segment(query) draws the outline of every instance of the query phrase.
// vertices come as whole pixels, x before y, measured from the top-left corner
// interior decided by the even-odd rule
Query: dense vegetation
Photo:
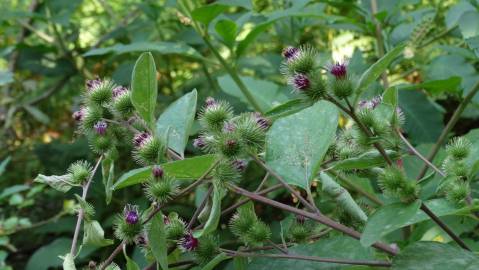
[[[477,183],[479,166],[479,0],[358,0],[316,1],[312,0],[150,1],[124,0],[15,0],[2,2],[0,64],[0,269],[203,269],[434,269],[479,269],[479,187]]]

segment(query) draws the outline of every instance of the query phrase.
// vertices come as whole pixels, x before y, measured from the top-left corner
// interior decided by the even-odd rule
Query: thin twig
[[[199,215],[206,205],[213,190],[213,186],[211,186],[208,190],[204,198],[199,206],[194,213],[187,226],[187,230],[190,230],[196,221]]]
[[[243,205],[250,201],[250,198],[246,198],[239,201],[221,212],[222,217],[223,216],[228,214],[232,212],[242,205]],[[256,191],[255,193],[259,195],[264,195],[277,190],[283,187],[283,185],[279,184],[277,184],[261,191]]]
[[[445,177],[446,176],[444,172],[443,172],[439,169],[432,163],[427,159],[418,151],[414,148],[408,140],[404,136],[401,131],[397,128],[395,130],[396,133],[411,151],[419,158],[428,166],[434,170],[443,177]]]
[[[389,267],[393,265],[390,262],[384,261],[378,261],[356,260],[349,259],[329,258],[325,258],[313,256],[300,255],[292,254],[272,254],[252,253],[248,253],[239,251],[220,249],[222,251],[231,256],[236,257],[261,257],[281,259],[286,259],[301,260],[321,262],[332,263],[344,264],[355,265],[361,265],[383,267]]]
[[[319,212],[319,211],[315,205],[314,206],[301,196],[301,194],[295,190],[278,174],[274,171],[255,155],[251,155],[254,160],[268,172],[274,177],[292,194],[296,197],[297,197],[300,202],[309,209],[314,212]]]
[[[81,224],[83,220],[84,216],[84,210],[80,207],[78,214],[77,222],[76,224],[73,238],[70,252],[71,256],[75,257],[76,249],[79,233],[81,228]],[[85,200],[89,189],[89,187],[96,172],[103,158],[103,155],[101,155],[98,160],[93,170],[86,183],[83,187],[82,195],[82,199]]]
[[[469,91],[467,95],[454,112],[451,118],[437,140],[431,151],[427,157],[427,161],[433,161],[440,148],[444,142],[447,136],[452,129],[460,118],[463,112],[472,99],[479,90],[479,80],[474,85]],[[418,179],[423,178],[426,173],[428,168],[426,163],[422,168],[417,178]]]
[[[229,184],[229,188],[234,192],[244,196],[248,197],[253,200],[264,203],[279,209],[296,214],[309,218],[327,226],[359,240],[361,238],[361,234],[353,229],[346,226],[337,222],[326,216],[321,214],[308,212],[273,200],[256,194],[243,189],[232,184]],[[397,250],[386,244],[377,242],[372,245],[372,246],[387,253],[391,255],[397,255]]]

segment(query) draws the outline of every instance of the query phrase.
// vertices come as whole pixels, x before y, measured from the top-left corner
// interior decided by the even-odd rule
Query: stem
[[[354,111],[351,111],[336,100],[332,97],[328,96],[326,99],[337,106],[338,107],[351,117],[356,123],[361,130],[369,137],[374,137],[374,135],[360,120],[357,116]],[[387,154],[382,146],[377,142],[376,141],[373,145],[379,152],[390,166],[394,163],[392,161]]]
[[[375,16],[376,15],[378,11],[378,7],[377,2],[376,0],[372,0],[370,1],[371,5],[371,9],[373,17],[373,21],[375,22],[375,32],[377,44],[378,53],[378,57],[381,58],[383,57],[385,53],[384,44],[382,36],[382,31],[380,23]],[[383,83],[384,89],[388,88],[388,84],[389,85],[387,76],[386,72],[382,72],[381,76]]]
[[[207,195],[206,193],[205,197],[199,206],[194,213],[186,228],[188,229],[186,230],[190,230],[196,221],[199,215],[206,205],[209,198],[212,193],[213,189],[212,185],[208,190]]]
[[[231,77],[240,90],[255,110],[261,113],[265,113],[264,112],[259,105],[257,101],[251,93],[244,84],[238,74],[235,68],[228,64],[218,51],[213,45],[209,39],[207,32],[202,30],[200,25],[193,19],[193,27],[198,34],[200,35],[205,43],[226,71]],[[189,6],[181,1],[179,1],[179,4],[184,10],[191,19],[191,10]]]
[[[359,240],[361,238],[361,234],[353,229],[348,227],[333,220],[328,217],[321,214],[308,212],[270,199],[245,190],[234,185],[230,184],[229,187],[232,191],[241,195],[248,197],[253,200],[267,204],[273,207],[309,218],[334,229],[347,235],[351,237]],[[372,245],[372,246],[387,253],[391,255],[397,255],[397,250],[386,244],[377,242]]]
[[[269,238],[268,242],[272,245],[272,247],[276,249],[282,253],[284,254],[288,254],[288,251],[286,247],[284,248],[281,247],[275,243],[271,240]]]
[[[456,243],[464,249],[470,251],[472,250],[452,231],[452,230],[435,215],[423,202],[420,207],[420,209],[424,211],[429,217],[447,233]]]
[[[219,162],[219,160],[216,161],[216,162],[212,164],[210,168],[197,180],[181,191],[170,200],[174,200],[190,192],[204,181],[208,175],[216,166]],[[101,264],[101,266],[100,270],[104,270],[121,251],[122,249],[122,245],[126,244],[125,241],[122,241],[104,263]],[[150,212],[146,219],[144,220],[142,224],[144,225],[150,221],[161,209],[164,205],[158,205],[154,210]]]
[[[401,131],[397,128],[395,128],[395,131],[396,133],[406,145],[409,149],[411,151],[419,158],[428,166],[430,167],[443,177],[447,176],[439,169],[427,159],[418,151],[414,148],[411,144],[404,136]]]
[[[325,258],[313,256],[300,255],[292,254],[270,254],[252,253],[248,253],[244,252],[222,249],[220,250],[230,255],[236,257],[262,257],[282,259],[288,259],[301,260],[321,262],[342,264],[357,265],[375,266],[384,267],[389,267],[393,265],[390,262],[384,261],[377,261],[355,260],[345,259],[329,258]]]
[[[275,178],[292,194],[297,197],[300,202],[305,206],[311,210],[311,211],[319,213],[319,211],[316,206],[314,206],[301,196],[301,194],[295,190],[278,174],[274,171],[255,155],[251,155],[253,159]]]
[[[81,224],[83,220],[84,216],[84,211],[81,207],[79,210],[77,221],[75,228],[74,234],[70,251],[70,254],[74,257],[75,257],[76,249],[79,233],[81,228]],[[87,181],[83,187],[82,195],[82,199],[85,200],[88,192],[89,187],[96,172],[103,158],[103,155],[101,155],[98,160],[92,172]]]
[[[247,202],[251,200],[248,198],[241,200],[224,210],[221,213],[222,216],[226,215],[232,212],[238,208],[238,207],[243,205],[247,203]],[[280,184],[278,184],[266,189],[265,189],[261,191],[256,191],[255,194],[262,195],[264,195],[277,190],[282,187],[284,187]]]
[[[466,107],[475,95],[479,90],[479,81],[474,84],[474,85],[464,99],[459,105],[453,114],[451,118],[442,132],[436,143],[433,147],[427,158],[428,161],[433,161],[434,157],[435,157],[448,134],[456,124]],[[418,179],[423,178],[427,171],[427,165],[424,165],[421,170],[417,178]]]

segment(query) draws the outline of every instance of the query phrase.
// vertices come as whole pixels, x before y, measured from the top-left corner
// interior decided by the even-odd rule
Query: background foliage
[[[80,159],[92,159],[86,139],[77,138],[71,114],[78,108],[85,80],[96,76],[112,78],[118,84],[129,86],[134,64],[141,52],[151,51],[155,60],[158,80],[157,115],[178,98],[196,88],[200,102],[210,95],[228,100],[238,112],[253,109],[215,53],[219,53],[240,76],[246,87],[254,93],[260,110],[267,111],[293,97],[280,72],[281,50],[288,45],[310,44],[318,48],[322,59],[349,57],[351,71],[358,77],[385,52],[404,42],[411,44],[400,59],[391,63],[388,76],[390,85],[399,85],[399,104],[407,119],[405,129],[411,141],[425,154],[429,151],[462,98],[466,95],[478,79],[479,35],[479,2],[472,0],[446,1],[407,0],[379,0],[377,14],[372,16],[370,1],[257,0],[207,1],[191,15],[197,21],[208,24],[208,32],[216,52],[192,29],[190,19],[180,12],[175,1],[97,0],[14,0],[2,2],[2,14],[0,18],[0,121],[1,126],[0,137],[0,268],[29,269],[44,269],[61,266],[61,260],[55,257],[69,248],[71,231],[75,221],[72,211],[73,202],[54,190],[31,183],[38,172],[45,174],[62,174],[71,162]],[[104,189],[99,176],[94,182],[90,196],[96,208],[96,218],[100,220],[107,234],[111,235],[112,213],[119,212],[125,203],[134,202],[147,206],[140,187],[115,191],[110,205],[105,206]],[[466,134],[479,126],[479,96],[475,96],[453,131],[456,136]],[[423,219],[417,218],[422,234],[414,235],[415,239],[449,241],[445,235]],[[477,228],[478,221],[466,216],[459,218],[451,216],[444,219],[457,231],[467,232]],[[192,205],[200,203],[191,196],[169,207],[187,217],[193,214]],[[109,255],[107,248],[99,252],[85,248],[77,260],[98,259]],[[422,166],[414,157],[403,160],[407,173],[415,177]],[[262,220],[272,220],[272,226],[278,228],[282,216],[278,212],[267,210],[261,213]],[[366,90],[363,97],[370,97],[383,92],[379,82],[374,82]],[[246,180],[259,177],[257,167],[251,166],[243,180],[246,185],[256,186]],[[350,245],[350,239],[328,239],[328,245]],[[135,168],[130,162],[115,164],[118,171]],[[291,203],[291,198],[284,192],[269,196]],[[358,258],[368,258],[370,251],[354,249]],[[186,146],[186,155],[193,155],[195,151],[189,141]],[[400,232],[388,235],[391,241],[400,239]],[[141,263],[141,255],[136,249],[132,257]],[[312,119],[321,131],[320,122],[330,119]],[[479,244],[471,241],[470,246],[478,252]],[[186,121],[195,131],[199,123]],[[381,30],[378,37],[375,20],[381,24]],[[256,261],[264,269],[275,267]],[[473,143],[478,134],[473,132],[469,135]],[[477,184],[473,188],[473,195],[479,196]],[[427,199],[432,195],[425,190],[422,196]],[[358,179],[368,190],[373,187]],[[183,147],[181,137],[177,147]],[[315,249],[313,245],[303,249]]]

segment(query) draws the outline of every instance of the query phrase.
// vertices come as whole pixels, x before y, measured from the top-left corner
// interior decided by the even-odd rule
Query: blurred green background
[[[190,25],[190,20],[180,12],[175,1],[105,0],[0,0],[0,163],[0,269],[43,269],[60,266],[61,260],[57,258],[70,244],[74,220],[71,210],[73,198],[32,182],[36,174],[62,174],[73,160],[92,158],[86,139],[77,136],[71,113],[78,109],[85,81],[96,76],[111,78],[117,83],[128,87],[134,62],[142,51],[152,51],[158,69],[159,95],[157,108],[161,111],[172,101],[196,87],[201,101],[208,96],[220,97],[232,102],[237,112],[250,109],[235,84],[201,38]],[[405,60],[392,66],[389,84],[407,84],[431,81],[436,83],[417,91],[403,91],[400,102],[407,119],[406,130],[415,144],[427,145],[435,141],[460,99],[478,78],[478,45],[466,42],[464,38],[479,34],[479,1],[379,0],[377,14],[372,16],[370,1],[258,0],[196,1],[199,7],[209,4],[218,6],[201,19],[210,20],[208,34],[221,55],[238,70],[248,88],[268,104],[275,105],[285,101],[292,95],[280,73],[281,51],[287,45],[311,44],[316,47],[325,63],[330,59],[349,58],[352,72],[359,75],[380,56],[374,19],[382,24],[380,46],[387,50],[402,42],[410,42]],[[122,208],[125,203],[141,195],[141,188],[119,192],[108,207],[104,203],[102,181],[95,181],[91,197],[103,226],[111,236],[111,214]],[[463,134],[479,126],[479,97],[475,97],[454,133]],[[107,256],[109,249],[98,251],[84,249],[78,261]],[[191,215],[190,202],[184,201],[171,206]],[[370,96],[383,91],[377,83],[366,92]],[[410,40],[417,29],[427,32],[420,40]],[[131,162],[117,165],[119,172],[135,166]],[[138,262],[142,258],[135,252]]]

